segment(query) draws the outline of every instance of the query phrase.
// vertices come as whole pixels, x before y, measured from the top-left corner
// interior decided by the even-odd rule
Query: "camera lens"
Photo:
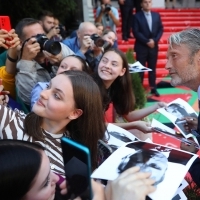
[[[98,47],[102,47],[103,46],[105,42],[99,35],[95,34],[91,35],[90,37],[94,42],[94,44]]]
[[[55,55],[59,54],[61,51],[61,44],[59,42],[55,41],[47,40],[44,44],[43,49],[52,54]]]
[[[105,7],[105,11],[108,12],[111,10],[111,6],[108,4],[106,4]]]
[[[111,49],[111,44],[110,43],[106,41],[103,46],[104,50],[105,51],[109,49],[110,47]]]
[[[105,10],[107,12],[109,12],[111,9],[108,7],[106,7]]]
[[[94,42],[97,47],[102,47],[104,44],[104,40],[101,38],[99,38]]]

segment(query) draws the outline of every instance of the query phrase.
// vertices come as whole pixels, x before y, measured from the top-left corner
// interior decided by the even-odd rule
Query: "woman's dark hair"
[[[121,51],[117,49],[110,49],[104,53],[101,59],[102,59],[104,55],[108,52],[112,51],[119,55],[121,57],[123,65],[124,66],[121,67],[126,69],[125,74],[122,76],[117,77],[110,87],[110,88],[106,90],[105,85],[104,87],[103,81],[99,76],[97,72],[94,76],[94,79],[97,83],[99,86],[101,92],[104,110],[108,110],[109,103],[113,102],[114,107],[116,111],[119,115],[125,115],[127,114],[134,109],[135,99],[132,87],[131,77],[129,72],[129,68],[127,60],[125,54]]]
[[[98,29],[99,26],[103,26],[103,24],[99,22],[95,23],[95,25]]]
[[[90,74],[92,73],[91,68],[90,68],[88,63],[81,57],[77,55],[70,55],[66,57],[74,57],[78,59],[81,63],[82,65],[82,70],[87,73]],[[64,60],[66,58],[65,56]]]
[[[69,132],[72,139],[85,145],[90,149],[92,166],[94,170],[97,166],[97,143],[99,139],[103,139],[106,128],[105,125],[102,105],[100,93],[99,89],[97,85],[89,75],[84,72],[80,71],[67,71],[60,73],[67,76],[70,80],[72,84],[75,104],[75,107],[82,110],[83,114],[78,118],[72,121],[68,124],[66,128]],[[44,137],[40,127],[41,126],[42,118],[34,113],[32,112],[26,116],[24,123],[25,130],[29,136],[33,136],[37,140],[43,141]]]
[[[15,200],[19,200],[29,191],[36,176],[40,168],[42,161],[42,156],[41,151],[44,150],[42,146],[32,143],[26,141],[12,140],[0,140],[0,189],[1,199],[5,200],[9,200],[13,199]]]
[[[116,36],[116,32],[110,29],[104,29],[103,34],[102,32],[102,36],[106,35],[110,32],[113,32]]]

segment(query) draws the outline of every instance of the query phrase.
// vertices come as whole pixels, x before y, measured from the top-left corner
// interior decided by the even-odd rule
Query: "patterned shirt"
[[[44,135],[44,141],[39,141],[35,140],[32,136],[29,136],[26,132],[25,134],[24,125],[24,120],[26,116],[22,111],[16,110],[14,111],[8,108],[1,105],[0,106],[0,114],[1,118],[0,131],[0,139],[12,139],[23,140],[32,142],[37,143],[41,145],[45,148],[45,152],[48,157],[49,157],[51,169],[54,172],[62,176],[63,177],[65,176],[63,159],[62,155],[61,144],[60,138],[65,134],[53,134],[48,132],[44,130],[42,130]]]

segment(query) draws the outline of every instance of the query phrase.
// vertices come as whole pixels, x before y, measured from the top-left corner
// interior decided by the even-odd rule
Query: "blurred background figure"
[[[55,26],[55,18],[53,13],[49,11],[45,10],[43,10],[39,15],[38,19],[40,20],[40,24],[41,24],[45,32],[46,36],[50,39],[55,40],[56,37],[57,39],[57,41],[59,37],[60,39],[60,34],[59,36],[60,31],[59,26]],[[57,19],[56,23],[59,23],[59,20]]]
[[[57,27],[59,26],[60,22],[58,18],[54,17],[54,26]]]
[[[151,90],[151,94],[156,96],[160,96],[160,95],[157,90],[156,85],[156,68],[158,53],[158,43],[163,33],[163,27],[160,15],[158,12],[155,12],[151,11],[152,5],[152,0],[142,0],[141,5],[142,7],[142,11],[136,13],[133,18],[133,24],[132,29],[134,36],[136,40],[134,47],[134,49],[136,53],[136,59],[144,66],[146,66],[146,62],[148,66],[153,71],[149,72],[149,85]],[[140,74],[141,82],[143,83],[144,74],[142,71]]]
[[[102,39],[103,39],[109,43],[110,45],[110,47],[117,48],[117,41],[116,43],[117,38],[115,32],[111,30],[107,29],[105,29],[102,35]]]
[[[118,9],[112,6],[111,4],[111,0],[101,0],[101,6],[98,7],[96,11],[96,17],[95,22],[101,22],[103,24],[104,28],[110,29],[116,32],[116,26],[120,26],[119,16]]]
[[[128,38],[132,38],[130,34],[130,32],[132,21],[133,10],[134,4],[134,0],[118,0],[119,5],[121,13],[122,23],[122,38],[124,41],[128,41]]]
[[[96,23],[95,24],[95,25],[97,29],[97,34],[100,36],[102,36],[102,34],[104,30],[103,24],[99,22],[98,22]]]
[[[170,7],[170,0],[166,0],[166,9]],[[172,0],[172,8],[174,9],[176,5],[176,0]]]

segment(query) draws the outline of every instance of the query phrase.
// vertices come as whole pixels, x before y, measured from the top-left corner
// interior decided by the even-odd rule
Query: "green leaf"
[[[146,94],[142,84],[141,83],[140,77],[138,73],[132,73],[131,76],[132,82],[132,86],[135,97],[136,102],[135,103],[135,107],[136,109],[140,109],[144,107],[147,100],[146,98]],[[128,49],[128,52],[127,50],[126,55],[128,63],[134,63],[135,61],[134,57],[134,53],[132,49]]]

